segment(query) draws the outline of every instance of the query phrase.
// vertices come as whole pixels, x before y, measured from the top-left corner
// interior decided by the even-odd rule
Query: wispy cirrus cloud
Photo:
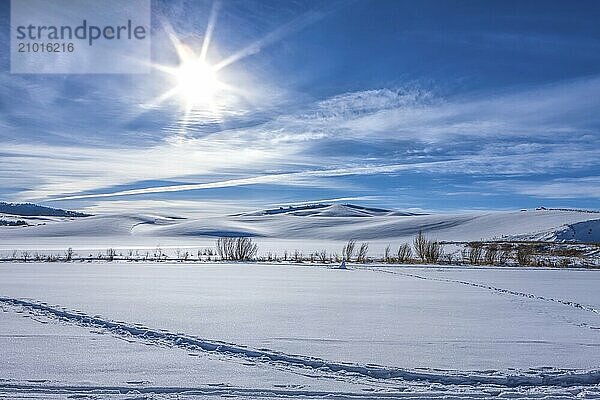
[[[299,172],[266,174],[250,177],[215,181],[203,183],[182,184],[115,191],[107,193],[87,194],[78,194],[67,196],[48,199],[54,201],[67,200],[138,195],[142,194],[163,193],[196,190],[222,188],[262,184],[283,184],[291,186],[304,184],[309,185],[318,186],[318,184],[313,178],[346,176],[353,175],[368,175],[397,172],[404,170],[415,170],[432,166],[438,164],[444,164],[452,163],[452,161],[433,161],[435,162],[421,163],[401,164],[366,166],[319,170],[310,170]]]
[[[336,184],[334,178],[420,173],[432,176],[473,176],[475,181],[483,176],[522,177],[532,173],[542,176],[565,172],[580,173],[598,168],[600,156],[598,129],[600,118],[594,112],[600,100],[591,95],[600,88],[600,78],[593,77],[584,80],[572,81],[509,93],[440,98],[425,89],[382,89],[345,93],[314,102],[287,114],[278,113],[265,121],[248,127],[226,128],[196,137],[184,137],[168,134],[160,141],[136,149],[109,143],[104,147],[9,143],[2,149],[6,157],[0,158],[1,180],[4,185],[25,187],[12,195],[12,199],[49,201],[93,200],[163,193],[167,198],[170,193],[270,184],[292,188],[302,186],[349,192],[353,186],[360,189],[360,182]],[[513,184],[512,190],[519,194],[535,196],[540,193]],[[147,186],[149,180],[170,180],[178,183]],[[579,189],[579,196],[597,197],[597,191]],[[545,190],[551,191],[554,183],[548,182]],[[505,191],[509,188],[496,185],[495,189]],[[119,190],[123,184],[131,187]]]
[[[588,198],[600,198],[600,176],[585,176],[587,177],[569,178],[561,178],[551,179],[542,182],[528,180],[494,181],[486,183],[489,186],[510,192],[515,192],[540,198],[553,199],[565,199]]]

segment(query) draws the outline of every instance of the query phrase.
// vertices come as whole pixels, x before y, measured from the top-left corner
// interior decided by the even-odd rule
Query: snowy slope
[[[572,241],[600,243],[600,219],[594,219],[596,220],[583,221],[568,225],[556,231],[552,231],[548,237],[548,240],[565,241]]]
[[[598,214],[574,211],[552,211],[502,212],[425,215],[398,215],[392,212],[374,212],[335,205],[311,211],[305,216],[302,211],[287,213],[260,215],[255,214],[190,220],[166,226],[145,226],[137,232],[148,235],[165,236],[195,236],[229,234],[274,238],[302,239],[345,240],[352,238],[361,240],[402,239],[409,238],[420,230],[440,240],[455,241],[498,239],[515,235],[531,234],[542,231],[558,231],[570,224],[585,222],[598,217]],[[598,221],[590,221],[589,224],[598,224]],[[585,235],[576,239],[588,239]],[[565,238],[557,236],[557,241]]]
[[[440,214],[416,215],[408,213],[347,205],[333,204],[268,210],[245,214],[186,218],[136,214],[123,214],[101,215],[75,219],[48,217],[43,221],[26,220],[33,226],[17,227],[0,227],[0,246],[10,247],[14,244],[24,244],[49,238],[64,239],[65,244],[80,242],[86,238],[104,238],[103,243],[111,244],[111,239],[120,238],[114,245],[132,243],[147,243],[151,246],[170,240],[181,240],[182,246],[198,238],[208,239],[219,236],[246,236],[276,240],[319,240],[323,242],[353,239],[374,241],[409,240],[420,230],[434,239],[446,241],[463,241],[500,239],[541,240],[598,242],[600,229],[598,213],[573,210],[540,210],[509,212],[478,212],[454,214]]]
[[[126,236],[131,235],[133,231],[137,226],[145,224],[150,224],[154,225],[167,224],[172,221],[178,221],[172,219],[147,215],[118,214],[116,215],[103,215],[71,220],[57,219],[47,219],[42,224],[26,227],[20,230],[14,229],[6,236],[21,237],[66,237],[89,236]]]

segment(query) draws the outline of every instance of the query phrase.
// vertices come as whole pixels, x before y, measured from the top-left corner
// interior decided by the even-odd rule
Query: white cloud
[[[416,89],[406,90],[381,89],[341,94],[315,103],[303,111],[280,115],[254,127],[223,130],[198,138],[166,137],[163,142],[136,149],[106,142],[106,147],[64,146],[37,144],[4,143],[2,151],[7,157],[0,158],[0,182],[6,187],[26,187],[13,195],[12,200],[29,200],[55,198],[80,199],[266,184],[324,187],[333,187],[332,177],[356,175],[396,174],[408,171],[423,171],[438,174],[457,174],[514,175],[558,173],[599,167],[600,153],[598,132],[600,98],[594,95],[600,90],[600,78],[590,78],[511,93],[443,100],[434,98],[430,92]],[[393,143],[400,139],[409,141],[400,152],[384,155],[374,154],[368,159],[355,153],[365,145]],[[331,140],[352,140],[352,147],[344,148],[336,157],[319,155],[320,149]],[[117,190],[110,187],[151,180],[176,181],[182,184]],[[425,151],[409,155],[423,142],[432,143],[440,149],[437,153]],[[525,194],[536,195],[543,192],[531,189],[515,188]],[[595,196],[598,192],[579,189],[579,193]],[[572,193],[579,182],[568,183]],[[551,193],[554,186],[547,186],[544,193]]]
[[[538,182],[534,181],[523,181],[519,180],[513,181],[497,181],[488,183],[489,185],[502,190],[528,195],[541,198],[557,199],[595,198],[600,199],[600,176],[588,176],[590,177],[570,178],[561,178]]]

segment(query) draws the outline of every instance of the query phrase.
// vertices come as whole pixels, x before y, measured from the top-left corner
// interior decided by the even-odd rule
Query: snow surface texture
[[[410,241],[418,231],[423,231],[429,238],[446,241],[507,240],[540,240],[596,242],[600,241],[600,213],[575,210],[539,210],[512,212],[485,212],[453,214],[420,215],[348,205],[333,204],[276,209],[238,215],[180,218],[182,217],[131,214],[90,216],[85,218],[23,217],[30,226],[0,226],[0,249],[65,249],[69,247],[84,249],[115,247],[119,248],[168,246],[191,247],[214,244],[214,236],[253,236],[258,241],[261,250],[278,251],[288,250],[315,251],[322,249],[340,251],[343,241],[354,239],[372,242],[371,250],[381,252],[389,242],[394,246],[403,241]]]
[[[100,264],[7,264],[0,264],[0,354],[5,363],[0,363],[0,397],[66,398],[70,396],[98,396],[102,398],[143,398],[148,395],[169,398],[208,398],[222,396],[269,398],[493,398],[589,398],[600,397],[600,300],[598,271],[509,269],[356,267],[343,271],[322,267],[243,264],[162,265]]]

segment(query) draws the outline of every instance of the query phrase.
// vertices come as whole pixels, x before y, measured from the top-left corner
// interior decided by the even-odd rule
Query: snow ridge
[[[498,371],[459,371],[420,369],[405,369],[368,364],[364,365],[330,361],[314,357],[287,354],[267,349],[255,349],[242,345],[207,339],[159,330],[155,330],[136,324],[114,321],[76,311],[72,311],[56,306],[51,306],[41,302],[5,297],[0,297],[0,303],[20,307],[29,312],[40,314],[66,322],[82,326],[91,327],[108,331],[115,335],[142,340],[159,345],[165,345],[183,348],[192,351],[205,351],[258,360],[258,361],[299,368],[326,371],[343,374],[348,373],[374,379],[400,379],[408,381],[424,381],[449,385],[471,385],[488,384],[506,387],[535,386],[579,386],[600,384],[600,370],[576,370],[539,368],[521,372],[513,371],[506,373]]]

